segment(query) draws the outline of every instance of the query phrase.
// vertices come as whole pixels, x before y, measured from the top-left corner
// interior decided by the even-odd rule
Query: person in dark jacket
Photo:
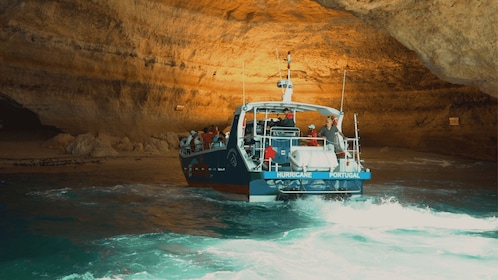
[[[344,139],[347,139],[344,135],[337,127],[335,124],[335,117],[333,116],[329,116],[326,121],[326,125],[321,128],[318,134],[322,137],[326,139],[326,145],[329,150],[333,150],[337,153],[343,152],[343,151],[342,147],[341,147],[338,139],[336,133],[340,134]]]

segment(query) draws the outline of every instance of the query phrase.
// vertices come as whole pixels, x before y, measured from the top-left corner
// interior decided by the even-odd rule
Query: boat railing
[[[325,144],[325,139],[321,137],[297,136],[273,136],[270,135],[266,136],[257,137],[258,141],[249,147],[245,147],[250,149],[251,153],[251,158],[258,162],[255,170],[266,171],[278,171],[286,168],[290,168],[290,157],[292,157],[292,153],[297,151],[304,152],[315,152],[317,151],[322,153],[328,150]],[[318,144],[315,146],[310,146],[309,144],[312,139]]]
[[[300,129],[296,127],[285,127],[277,126],[275,127],[271,127],[270,130],[270,136],[276,136],[295,137],[299,137],[300,135]]]
[[[360,172],[363,168],[361,163],[362,161],[360,157],[361,153],[360,154],[359,132],[358,125],[359,123],[357,119],[357,115],[355,112],[354,117],[354,130],[355,136],[351,138],[347,138],[343,139],[344,141],[344,147],[346,147],[346,151],[344,154],[340,154],[345,160],[349,160],[347,159],[350,158],[356,162],[356,166],[357,172]]]
[[[253,144],[245,146],[246,150],[250,152],[249,158],[255,161],[256,165],[254,170],[265,171],[277,171],[286,169],[290,169],[290,158],[294,152],[298,151],[301,153],[305,152],[313,153],[317,152],[326,153],[328,150],[325,139],[321,137],[299,136],[272,136],[270,132],[270,135],[266,135],[255,137],[256,140]],[[339,169],[343,172],[357,172],[361,171],[359,144],[359,137],[356,136],[343,139],[344,143],[344,151],[335,154],[340,165]],[[316,141],[317,145],[313,147],[309,145],[311,140]],[[273,148],[273,152],[269,150]],[[351,164],[353,162],[356,164]]]

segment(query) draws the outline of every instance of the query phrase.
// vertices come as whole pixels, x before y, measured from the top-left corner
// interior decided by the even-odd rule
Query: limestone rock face
[[[0,2],[0,110],[0,120],[3,128],[14,127],[19,123],[14,113],[18,108],[35,113],[42,124],[54,126],[71,135],[106,133],[122,140],[122,149],[131,149],[134,143],[144,143],[132,149],[150,151],[171,148],[172,139],[166,140],[152,136],[174,132],[185,133],[213,124],[222,129],[230,124],[234,107],[245,101],[282,98],[276,84],[280,69],[285,69],[284,53],[292,51],[292,77],[295,87],[293,100],[339,107],[344,68],[348,65],[345,93],[346,128],[352,126],[352,112],[358,112],[363,144],[396,146],[496,160],[496,93],[492,91],[496,78],[496,40],[492,28],[491,1],[478,1],[477,10],[463,11],[467,2],[455,1],[453,8],[445,1],[319,1],[283,1],[202,0],[194,1],[172,0],[141,1],[123,0],[80,0],[58,1],[6,0]],[[298,125],[304,129],[311,122],[320,127],[322,120],[302,120]],[[454,35],[462,27],[476,31],[472,34]],[[460,119],[458,126],[449,126],[449,118]],[[474,21],[477,25],[491,23],[487,28],[471,28]]]
[[[431,71],[444,80],[459,84],[477,86],[483,91],[496,97],[498,96],[498,35],[497,31],[498,21],[498,1],[492,0],[481,0],[477,1],[469,0],[433,0],[417,1],[395,0],[318,0],[322,5],[332,8],[341,8],[349,11],[368,22],[385,30],[402,44],[410,49],[415,51],[421,60]]]

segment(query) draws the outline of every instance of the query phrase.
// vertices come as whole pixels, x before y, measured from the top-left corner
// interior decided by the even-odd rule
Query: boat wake
[[[391,277],[399,279],[422,278],[438,279],[461,278],[479,278],[490,279],[498,276],[498,269],[494,264],[498,259],[498,221],[496,217],[474,217],[469,215],[432,210],[428,207],[405,206],[394,198],[380,199],[370,197],[360,200],[331,201],[318,198],[303,199],[287,203],[253,204],[217,200],[211,201],[230,211],[222,218],[233,229],[227,228],[224,235],[219,237],[165,233],[117,236],[94,242],[95,250],[102,252],[81,275],[90,279],[254,279],[284,278],[295,279],[365,278],[376,279]],[[296,227],[280,231],[281,220],[295,219]],[[239,235],[241,228],[255,232],[260,231],[268,233],[245,236]],[[72,274],[62,279],[78,279]],[[268,232],[271,223],[274,231]]]

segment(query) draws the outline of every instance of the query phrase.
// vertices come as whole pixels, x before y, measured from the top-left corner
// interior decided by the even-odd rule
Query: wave
[[[218,201],[220,205],[228,206],[238,215],[250,215],[256,212],[259,216],[240,220],[257,229],[266,223],[267,219],[289,218],[288,215],[262,216],[260,211],[283,210],[309,220],[306,225],[299,221],[299,226],[271,235],[219,237],[165,233],[117,236],[99,241],[94,244],[100,252],[101,263],[93,262],[92,273],[72,274],[63,279],[150,279],[326,279],[336,278],[343,279],[357,278],[380,279],[393,278],[402,279],[497,278],[498,269],[495,264],[498,260],[498,222],[496,217],[479,218],[464,214],[435,211],[427,207],[404,206],[394,198],[382,199],[369,198],[360,200],[334,201],[312,198],[284,204],[259,205]]]
[[[394,228],[411,229],[427,228],[471,231],[487,231],[498,230],[498,221],[496,217],[480,218],[471,216],[467,214],[455,213],[436,211],[428,207],[421,208],[417,206],[403,205],[394,197],[382,198],[377,198],[371,197],[358,200],[353,199],[344,201],[328,201],[317,198],[297,201],[297,204],[303,212],[310,212],[314,216],[319,215],[325,222],[358,227]]]

